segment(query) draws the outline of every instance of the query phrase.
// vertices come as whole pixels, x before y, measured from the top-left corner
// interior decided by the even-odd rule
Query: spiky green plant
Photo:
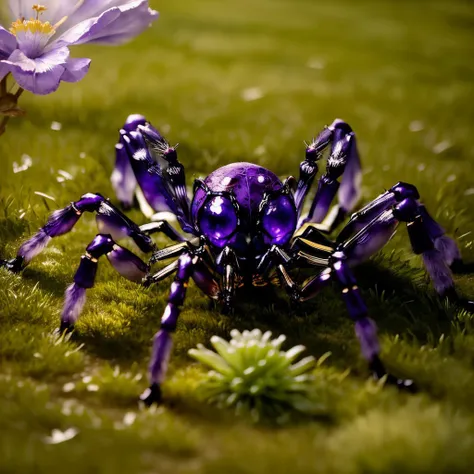
[[[283,334],[274,340],[270,331],[263,333],[258,329],[240,332],[235,329],[231,331],[232,339],[228,342],[217,336],[211,337],[211,343],[216,352],[210,350],[199,344],[197,349],[190,349],[189,354],[195,359],[211,368],[202,386],[202,393],[209,402],[225,407],[234,407],[238,413],[249,412],[254,419],[270,418],[282,420],[292,411],[307,413],[315,412],[318,406],[311,398],[312,375],[310,371],[314,368],[315,360],[311,355],[296,361],[305,349],[303,345],[297,345],[286,351],[280,349],[286,338]]]

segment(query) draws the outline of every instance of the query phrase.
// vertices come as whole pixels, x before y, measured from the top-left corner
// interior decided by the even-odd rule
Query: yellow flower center
[[[36,18],[30,18],[28,21],[24,18],[19,19],[12,23],[10,28],[10,32],[15,35],[19,33],[25,33],[29,32],[33,34],[41,34],[50,36],[55,33],[54,27],[48,21],[42,22],[39,18],[40,14],[48,9],[44,6],[39,4],[35,4],[32,8],[36,13]]]
[[[12,23],[10,28],[10,32],[15,35],[19,33],[23,33],[27,32],[44,34],[49,35],[53,34],[55,31],[52,25],[48,22],[43,22],[39,20],[31,18],[30,20],[18,20]]]

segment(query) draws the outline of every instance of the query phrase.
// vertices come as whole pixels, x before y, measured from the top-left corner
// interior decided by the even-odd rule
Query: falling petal
[[[412,132],[418,132],[423,130],[424,128],[424,123],[418,120],[413,120],[409,125],[409,130]]]
[[[58,444],[72,439],[77,435],[79,431],[75,428],[68,428],[67,430],[63,431],[57,429],[53,429],[51,436],[45,437],[43,441],[47,444]]]
[[[69,382],[63,385],[63,392],[67,393],[73,391],[75,388],[75,383],[71,382]]]
[[[36,191],[33,193],[37,195],[53,201],[56,202],[56,199],[53,197],[44,193],[37,191]]]
[[[432,151],[436,154],[440,154],[452,147],[452,143],[448,140],[444,140],[434,145]]]
[[[251,87],[253,88],[248,88],[243,90],[241,94],[241,96],[244,101],[254,101],[259,99],[263,97],[263,91],[258,87]]]
[[[126,426],[130,426],[131,425],[135,422],[137,414],[133,412],[127,412],[124,416],[123,420],[123,424]]]
[[[16,163],[18,162],[13,162],[13,171],[14,173],[18,173],[24,171],[25,171],[31,167],[33,163],[32,159],[29,155],[25,154],[23,154],[21,158],[21,164]]]

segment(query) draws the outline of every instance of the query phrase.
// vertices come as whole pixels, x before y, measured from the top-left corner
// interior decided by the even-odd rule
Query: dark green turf
[[[154,412],[137,410],[136,397],[146,386],[146,366],[152,338],[164,307],[168,284],[145,290],[118,278],[107,263],[100,266],[96,288],[90,291],[85,309],[72,342],[58,342],[50,335],[58,323],[62,297],[85,246],[96,233],[93,216],[84,216],[71,234],[54,240],[45,252],[20,276],[0,273],[0,473],[19,473],[287,473],[471,472],[474,461],[474,328],[471,316],[438,302],[403,229],[383,252],[356,272],[371,314],[380,326],[384,360],[394,373],[416,379],[422,393],[411,397],[367,382],[368,374],[342,302],[332,289],[303,306],[299,314],[290,318],[287,300],[282,292],[243,296],[234,317],[223,316],[192,286],[179,324],[169,381],[164,385],[165,405]],[[162,16],[152,29],[131,44],[118,48],[88,46],[74,49],[73,54],[93,57],[90,73],[80,84],[63,84],[59,92],[45,98],[24,94],[20,104],[29,111],[26,118],[12,120],[0,142],[0,256],[13,255],[21,242],[42,224],[49,212],[92,190],[113,197],[109,180],[117,131],[128,113],[142,112],[173,142],[180,142],[180,158],[187,167],[189,180],[238,159],[260,163],[281,175],[296,174],[304,151],[303,144],[337,116],[349,122],[357,133],[364,168],[363,199],[368,200],[401,179],[416,184],[431,212],[451,234],[457,237],[465,260],[474,261],[473,237],[474,207],[473,89],[474,11],[471,1],[357,1],[319,2],[306,0],[164,1],[153,3]],[[202,374],[186,355],[188,349],[216,334],[226,337],[232,327],[269,329],[287,334],[291,344],[303,343],[316,358],[329,350],[333,354],[318,372],[315,388],[321,401],[321,417],[283,428],[255,426],[201,404],[195,388]],[[53,429],[79,429],[76,438],[58,445],[44,444]],[[474,296],[474,280],[470,275],[455,278],[461,294]],[[33,167],[15,174],[13,166],[25,153],[33,159]],[[245,91],[257,88],[260,99],[244,101]],[[70,173],[74,179],[58,183],[59,169]],[[63,124],[60,132],[51,130],[53,120]],[[141,224],[145,220],[136,210],[130,215]],[[55,202],[38,196],[35,191],[54,196]]]

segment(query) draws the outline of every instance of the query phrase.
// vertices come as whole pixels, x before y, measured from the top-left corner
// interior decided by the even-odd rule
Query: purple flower
[[[10,72],[20,87],[36,94],[48,94],[53,92],[59,87],[60,81],[76,82],[82,79],[89,69],[90,59],[84,58],[70,58],[68,46],[92,42],[106,44],[118,44],[128,41],[148,27],[159,15],[148,7],[148,0],[73,0],[43,0],[43,5],[33,4],[34,0],[8,0],[13,19],[9,31],[0,26],[0,81]]]

